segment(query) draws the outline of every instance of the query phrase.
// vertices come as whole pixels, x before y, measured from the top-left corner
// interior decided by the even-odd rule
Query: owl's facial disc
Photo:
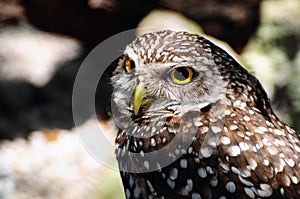
[[[160,40],[157,42],[147,41],[147,36],[138,38],[126,47],[123,58],[121,60],[113,78],[114,92],[114,102],[118,107],[124,116],[128,117],[141,119],[150,116],[169,113],[174,104],[179,108],[177,112],[181,109],[181,113],[184,107],[187,111],[191,107],[201,108],[203,104],[214,104],[218,102],[225,104],[225,89],[226,85],[219,74],[219,70],[211,56],[210,51],[203,50],[201,42],[195,37],[196,41],[191,41],[187,38],[178,38],[181,42],[176,42],[171,34],[165,36],[170,40]],[[186,46],[185,40],[192,43],[194,47],[190,49]]]
[[[133,61],[129,55],[123,64],[123,74],[131,76],[130,81],[132,86],[130,91],[131,95],[128,99],[131,98],[128,102],[128,106],[133,118],[137,118],[144,117],[158,111],[161,112],[168,112],[168,107],[174,105],[184,107],[189,106],[197,106],[198,101],[192,101],[192,99],[198,99],[186,93],[193,93],[194,88],[198,86],[202,78],[196,68],[192,65],[186,62],[174,63],[176,62],[160,63],[149,63],[145,65],[137,62],[137,60]],[[126,81],[121,81],[127,85],[128,85]]]

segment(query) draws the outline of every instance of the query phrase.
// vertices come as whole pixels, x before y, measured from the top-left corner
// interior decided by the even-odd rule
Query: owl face
[[[126,47],[123,58],[121,58],[112,78],[114,89],[112,98],[116,106],[118,106],[121,113],[129,115],[141,113],[142,114],[149,112],[166,110],[170,105],[177,104],[181,106],[196,106],[200,104],[208,104],[215,103],[220,101],[225,103],[225,90],[226,84],[222,79],[219,71],[212,57],[209,46],[201,42],[205,39],[195,35],[191,37],[191,35],[183,32],[179,32],[163,31],[165,32],[149,33],[138,38]]]

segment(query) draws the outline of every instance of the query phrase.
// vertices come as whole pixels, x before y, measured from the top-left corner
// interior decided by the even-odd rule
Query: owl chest
[[[147,124],[139,130],[132,129],[120,132],[117,139],[117,147],[116,152],[125,192],[127,198],[190,198],[194,199],[201,198],[242,198],[271,197],[279,198],[283,195],[273,182],[276,182],[274,171],[276,167],[282,166],[279,161],[273,160],[273,167],[270,165],[262,165],[267,160],[262,160],[261,151],[266,150],[271,150],[271,147],[262,146],[259,151],[257,144],[254,144],[253,140],[258,140],[269,139],[273,139],[273,135],[267,132],[261,133],[266,128],[249,126],[244,122],[236,122],[240,120],[235,114],[223,120],[206,120],[196,115],[189,115],[189,117],[182,117],[181,120],[167,119],[162,122],[151,124]],[[257,123],[262,123],[263,117]],[[127,132],[133,132],[136,134],[131,134]],[[245,120],[245,116],[240,117]],[[268,157],[270,162],[272,157]]]
[[[242,188],[237,184],[225,177],[222,173],[218,172],[219,168],[217,157],[213,157],[209,158],[204,161],[200,161],[197,157],[190,155],[184,155],[168,166],[162,169],[150,172],[142,173],[121,172],[121,174],[124,186],[124,190],[127,198],[189,198],[196,199],[200,198],[204,199],[215,198],[249,198],[242,192]]]

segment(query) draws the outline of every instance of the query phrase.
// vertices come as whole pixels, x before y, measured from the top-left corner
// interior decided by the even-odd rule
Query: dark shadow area
[[[123,31],[135,28],[140,20],[150,11],[157,6],[156,1],[124,0],[114,1],[114,7],[110,8],[106,7],[98,9],[93,9],[88,6],[88,2],[85,0],[56,0],[50,1],[28,0],[22,1],[26,11],[26,16],[31,24],[45,31],[53,32],[72,36],[84,42],[88,48],[93,47],[105,39],[113,35]]]
[[[70,35],[83,41],[89,46],[94,46],[108,37],[125,30],[135,28],[140,20],[154,8],[160,8],[177,11],[200,24],[205,33],[213,36],[228,43],[236,52],[241,52],[248,40],[258,27],[260,20],[260,0],[232,1],[207,0],[203,1],[193,0],[159,0],[151,1],[129,0],[110,1],[106,0],[100,1],[108,4],[96,9],[91,9],[86,0],[56,0],[50,1],[28,0],[23,0],[26,16],[31,24],[43,30],[53,32]]]
[[[35,87],[25,82],[18,82],[0,81],[0,139],[12,139],[16,137],[26,137],[30,131],[41,129],[64,128],[68,129],[74,126],[72,114],[72,94],[73,84],[78,70],[83,59],[77,59],[66,64],[58,71],[47,85],[41,88]]]

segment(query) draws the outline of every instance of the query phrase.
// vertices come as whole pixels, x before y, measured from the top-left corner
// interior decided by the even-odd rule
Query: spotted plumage
[[[226,52],[203,37],[185,32],[161,31],[142,35],[127,46],[123,56],[117,60],[111,70],[111,76],[109,80],[112,86],[111,102],[109,110],[118,131],[116,142],[116,154],[124,187],[125,198],[190,198],[194,199],[225,198],[300,198],[300,146],[299,135],[278,119],[272,110],[266,93],[257,79],[245,69]]]

